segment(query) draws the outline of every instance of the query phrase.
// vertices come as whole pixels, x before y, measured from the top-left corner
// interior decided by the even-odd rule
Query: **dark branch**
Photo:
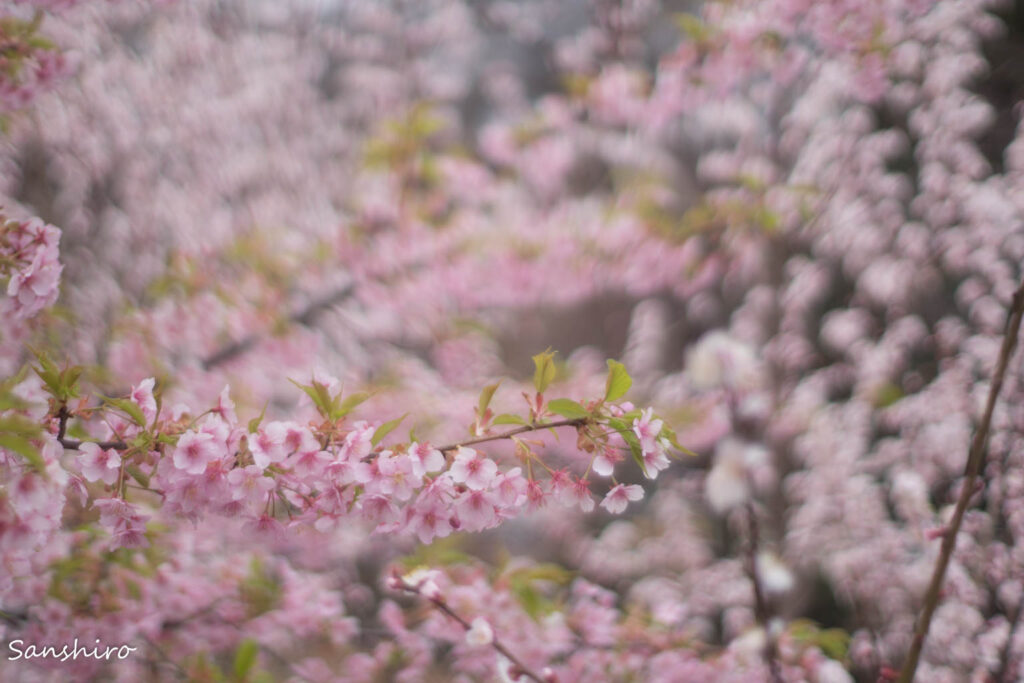
[[[1004,337],[982,419],[973,439],[965,468],[964,479],[952,519],[942,537],[942,544],[924,600],[910,649],[898,679],[900,683],[912,683],[934,613],[939,603],[945,575],[953,553],[961,524],[971,499],[976,491],[976,486],[985,458],[987,441],[995,405],[1004,381],[1007,368],[1016,346],[1024,310],[1024,283],[1014,294],[1007,320]]]
[[[749,531],[749,536],[745,561],[745,569],[753,585],[755,619],[765,634],[764,658],[769,668],[773,683],[783,683],[783,679],[780,671],[776,643],[770,628],[771,612],[764,591],[757,565],[757,556],[760,544],[760,537],[758,520],[752,503],[748,503],[746,507]]]
[[[311,326],[322,313],[345,300],[355,292],[355,284],[349,283],[343,287],[313,301],[303,309],[289,316],[288,322],[307,326]],[[204,370],[208,370],[225,363],[247,352],[257,345],[262,338],[261,334],[253,333],[239,340],[230,343],[212,353],[201,361]]]

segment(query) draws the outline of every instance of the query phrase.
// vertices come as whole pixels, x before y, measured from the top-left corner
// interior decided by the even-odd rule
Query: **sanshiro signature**
[[[21,639],[11,640],[8,645],[11,654],[6,658],[10,661],[16,661],[22,659],[54,659],[62,662],[82,658],[102,660],[109,660],[113,654],[118,659],[124,660],[137,649],[126,644],[101,646],[99,638],[95,640],[96,645],[91,647],[80,646],[76,637],[72,644],[65,643],[61,646],[50,645],[38,646],[31,644],[25,646],[25,641]]]

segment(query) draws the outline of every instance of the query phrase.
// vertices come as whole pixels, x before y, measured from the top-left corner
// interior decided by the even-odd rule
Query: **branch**
[[[996,401],[1001,390],[1008,365],[1016,346],[1024,310],[1024,282],[1013,295],[1004,332],[1004,337],[982,419],[971,445],[965,469],[964,480],[951,522],[942,538],[942,544],[924,600],[911,646],[899,677],[899,683],[912,683],[934,612],[937,608],[945,575],[955,547],[956,539],[971,498],[976,491],[976,485],[986,454],[986,445]]]
[[[72,450],[80,450],[80,448],[85,442],[78,440],[65,438],[67,422],[71,415],[66,406],[62,404],[58,411],[57,416],[59,421],[58,426],[57,440],[65,449]],[[118,440],[114,441],[94,442],[101,449],[127,450],[128,446],[125,442]]]
[[[757,568],[757,556],[760,542],[759,535],[759,527],[753,504],[748,502],[746,507],[749,529],[749,537],[745,561],[745,568],[753,586],[755,605],[755,618],[765,635],[765,645],[763,654],[770,671],[773,683],[784,683],[779,666],[776,644],[770,630],[770,611]]]
[[[398,587],[422,597],[426,599],[439,610],[459,623],[467,633],[473,626],[465,619],[448,606],[443,597],[439,595],[427,596],[420,590],[419,586],[411,584],[401,577],[396,577]],[[508,648],[501,644],[495,634],[490,644],[495,650],[509,660],[520,674],[538,683],[549,683],[547,679],[535,672],[515,656]]]
[[[289,316],[288,322],[308,326],[312,325],[320,314],[329,308],[342,302],[354,293],[356,287],[351,282],[344,286],[322,297],[311,302],[303,309]],[[255,333],[230,343],[212,353],[201,361],[203,370],[208,370],[227,362],[251,350],[261,339],[262,335]]]
[[[510,438],[519,434],[550,428],[569,426],[578,427],[584,425],[591,418],[573,418],[547,423],[534,423],[522,426],[501,434],[490,435],[469,440],[437,448],[442,452],[454,451],[461,447]]]
[[[58,438],[58,442],[66,449],[71,450],[79,450],[84,443],[93,443],[102,449],[113,449],[121,451],[127,450],[130,447],[124,442],[119,440],[96,442],[87,442],[78,440],[63,438]]]

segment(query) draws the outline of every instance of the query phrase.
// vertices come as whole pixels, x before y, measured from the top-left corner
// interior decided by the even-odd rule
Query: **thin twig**
[[[924,600],[909,652],[899,676],[899,683],[912,683],[934,613],[939,603],[945,575],[955,547],[957,536],[970,501],[976,491],[976,485],[985,458],[987,441],[996,401],[1002,387],[1008,365],[1017,343],[1021,321],[1024,316],[1024,283],[1014,293],[1009,311],[1003,340],[981,422],[974,436],[968,456],[963,482],[953,516],[942,537],[942,544]]]
[[[58,441],[65,449],[72,450],[80,450],[83,443],[93,443],[101,449],[113,449],[121,451],[129,449],[129,445],[120,440],[96,442],[82,441],[64,438],[59,438]]]
[[[139,637],[158,655],[160,659],[167,663],[175,672],[178,677],[184,680],[189,678],[188,674],[180,665],[175,662],[155,643],[147,636],[140,632]]]
[[[457,450],[458,448],[487,442],[511,438],[519,434],[550,428],[569,426],[578,427],[586,424],[589,418],[574,418],[547,423],[536,423],[525,425],[503,433],[481,437],[445,446],[438,447],[438,450],[445,452]]]
[[[783,683],[775,640],[770,628],[771,612],[765,594],[757,566],[757,556],[760,544],[759,526],[753,504],[747,503],[746,508],[749,531],[749,536],[745,561],[745,568],[753,586],[755,619],[765,634],[765,643],[763,654],[770,671],[773,683]]]
[[[471,623],[457,613],[445,602],[444,598],[438,595],[430,596],[425,595],[417,585],[411,584],[404,579],[399,577],[398,584],[401,588],[424,598],[430,602],[433,606],[457,622],[468,632],[473,628]],[[508,660],[518,671],[522,675],[538,683],[547,683],[545,679],[525,664],[500,642],[495,634],[491,641],[490,646]]]
[[[304,308],[288,317],[288,322],[308,326],[312,325],[320,314],[331,307],[342,302],[354,293],[355,287],[353,283],[349,283],[344,286],[322,297],[311,302]],[[212,353],[201,361],[203,370],[208,370],[227,362],[243,354],[253,348],[262,338],[262,334],[254,333],[239,340],[230,343]]]

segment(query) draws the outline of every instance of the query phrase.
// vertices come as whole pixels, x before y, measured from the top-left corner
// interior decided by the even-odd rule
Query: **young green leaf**
[[[494,394],[500,385],[500,380],[499,382],[485,386],[481,392],[478,405],[478,415],[482,417],[488,408]]]
[[[632,457],[643,473],[647,475],[645,464],[642,453],[640,441],[628,423],[618,418],[607,418],[608,425],[618,432],[630,449]]]
[[[691,456],[697,456],[697,453],[679,444],[675,431],[671,428],[667,426],[663,426],[658,438],[666,438],[672,447],[681,452]]]
[[[560,398],[549,401],[547,405],[548,410],[553,413],[571,419],[585,418],[590,416],[590,413],[579,403],[570,399]]]
[[[338,419],[347,415],[358,406],[370,398],[370,394],[363,392],[352,394],[339,402],[335,401],[336,405],[332,409],[329,416],[333,419]]]
[[[539,393],[543,393],[556,376],[556,368],[553,360],[555,355],[549,348],[543,352],[532,357],[535,367],[535,371],[533,380],[535,387]]]
[[[617,361],[609,359],[607,362],[609,369],[606,382],[606,391],[604,401],[614,401],[624,396],[632,385],[632,381],[623,364]]]
[[[240,643],[236,651],[233,668],[234,678],[238,681],[244,681],[255,664],[258,652],[258,645],[256,641],[248,637]]]
[[[248,423],[248,433],[254,433],[258,430],[259,426],[264,418],[267,406],[270,403],[267,401],[264,406],[260,414],[255,418],[251,419]]]
[[[105,402],[127,414],[138,425],[141,427],[146,427],[146,421],[140,407],[129,399],[102,397]]]
[[[513,424],[527,426],[530,424],[526,419],[518,415],[505,413],[496,416],[492,422],[495,425],[502,425]]]
[[[322,416],[329,417],[331,410],[331,401],[325,387],[314,382],[314,385],[304,385],[300,384],[293,379],[287,380],[300,389],[309,396]]]
[[[375,431],[371,438],[371,444],[376,447],[388,434],[398,427],[408,414],[408,413],[398,418],[381,424]]]
[[[45,464],[37,449],[29,440],[18,434],[10,433],[0,433],[0,447],[18,453],[40,474],[45,471]]]

